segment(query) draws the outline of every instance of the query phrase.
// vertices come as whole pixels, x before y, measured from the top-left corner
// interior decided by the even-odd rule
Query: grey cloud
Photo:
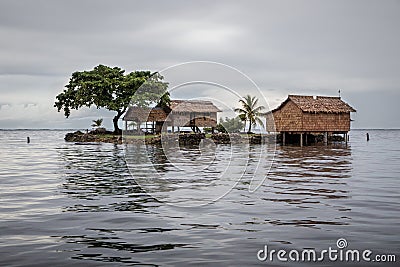
[[[90,69],[99,64],[119,66],[129,71],[140,69],[160,70],[175,64],[195,60],[207,60],[221,62],[237,68],[252,78],[274,106],[284,99],[288,93],[336,95],[340,88],[346,101],[364,107],[364,103],[372,103],[377,97],[381,100],[375,104],[384,111],[389,109],[385,103],[399,97],[400,71],[400,37],[398,33],[400,5],[398,1],[234,1],[159,1],[155,2],[135,1],[101,1],[7,0],[0,3],[0,88],[1,102],[13,104],[27,103],[25,97],[38,104],[36,108],[46,111],[48,117],[38,118],[42,126],[57,127],[68,125],[82,125],[78,120],[79,115],[90,123],[90,116],[96,116],[97,109],[89,115],[84,112],[76,112],[73,118],[66,120],[55,111],[53,104],[55,95],[61,92],[71,73],[78,70]],[[358,127],[374,127],[383,123],[367,109],[361,108],[354,125]],[[384,122],[387,127],[400,127],[400,123],[393,114],[399,114],[399,108],[395,105]],[[27,111],[15,109],[15,122],[0,120],[0,128],[24,123],[17,114]],[[246,91],[239,82],[233,79],[230,86]],[[181,97],[192,97],[188,92]]]

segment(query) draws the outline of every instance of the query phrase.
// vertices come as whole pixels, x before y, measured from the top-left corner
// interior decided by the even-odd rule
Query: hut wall
[[[273,112],[274,121],[275,123],[276,131],[280,132],[283,131],[301,131],[303,130],[302,123],[302,119],[303,113],[300,108],[297,107],[293,102],[289,101],[282,107],[282,108]]]
[[[175,126],[185,126],[189,123],[190,119],[190,113],[188,112],[176,112],[172,111],[172,115],[173,121],[172,125]]]
[[[267,114],[267,131],[285,132],[345,132],[350,131],[350,113],[312,113],[304,112],[291,101],[289,101],[278,110],[277,110],[272,113]]]
[[[195,122],[196,126],[201,127],[216,127],[217,123],[217,113],[215,112],[208,113],[196,112],[173,112],[172,116],[173,118],[173,126],[193,126],[193,122]],[[192,119],[192,124],[190,123],[191,121]]]
[[[209,117],[199,117],[195,119],[195,125],[199,127],[216,127],[217,123],[217,121]]]
[[[303,131],[326,132],[324,131],[331,132],[345,132],[350,131],[350,113],[303,113]]]
[[[266,114],[266,130],[269,132],[277,132],[274,118],[274,114],[271,112]]]

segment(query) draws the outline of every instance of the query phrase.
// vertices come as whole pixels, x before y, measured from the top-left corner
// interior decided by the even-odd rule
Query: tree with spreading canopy
[[[252,126],[254,126],[258,123],[262,126],[264,125],[261,119],[260,118],[263,114],[264,113],[260,112],[266,108],[263,106],[258,106],[258,100],[255,96],[251,97],[250,95],[246,95],[244,98],[239,100],[242,106],[242,108],[235,108],[235,110],[234,111],[239,113],[239,118],[246,123],[248,120],[249,122],[249,126],[248,133],[251,133]]]
[[[78,109],[82,107],[88,107],[95,106],[98,108],[104,108],[117,113],[113,119],[114,133],[120,135],[122,131],[118,128],[118,121],[130,105],[147,106],[153,104],[164,107],[169,103],[168,83],[162,82],[163,78],[159,73],[152,73],[149,71],[136,71],[125,74],[125,71],[118,67],[110,67],[102,65],[98,65],[93,70],[85,71],[78,71],[73,73],[63,92],[56,96],[55,106],[59,112],[62,110],[67,118],[71,115],[71,109]]]

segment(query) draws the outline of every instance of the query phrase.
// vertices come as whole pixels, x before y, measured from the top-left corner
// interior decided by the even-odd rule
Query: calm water
[[[335,247],[337,238],[345,238],[352,249],[371,249],[374,253],[396,254],[399,262],[400,235],[400,130],[369,130],[371,141],[365,142],[365,131],[351,131],[349,146],[277,147],[274,163],[266,180],[255,193],[249,193],[249,179],[242,179],[227,196],[211,204],[200,207],[182,208],[160,202],[144,191],[134,178],[145,174],[146,166],[137,161],[130,169],[137,175],[131,176],[125,162],[125,151],[136,151],[137,160],[146,148],[111,144],[79,145],[64,142],[65,131],[0,131],[0,266],[63,266],[67,265],[84,266],[120,265],[133,266],[168,266],[207,265],[218,266],[285,265],[279,262],[259,262],[256,253],[266,245],[274,249],[292,249],[313,248],[320,250]],[[185,189],[156,185],[151,187],[153,195],[164,196],[164,200],[190,201],[200,197],[187,189],[188,184],[204,193],[204,177],[211,179],[220,172],[217,161],[215,168],[199,177],[199,171],[172,181],[186,184]],[[170,163],[161,157],[157,147],[152,147],[152,164],[161,172],[171,173]],[[225,157],[226,146],[217,146],[217,159]],[[240,159],[242,153],[239,148],[234,154]],[[26,136],[31,137],[31,144],[26,144]],[[194,164],[194,156],[185,164]],[[381,266],[395,265],[387,263]]]

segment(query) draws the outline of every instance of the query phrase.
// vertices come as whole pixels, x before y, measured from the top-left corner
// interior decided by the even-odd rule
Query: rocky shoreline
[[[120,135],[104,134],[94,133],[92,132],[84,133],[80,131],[78,131],[71,133],[67,133],[64,139],[64,140],[68,142],[83,143],[109,143],[122,144],[122,136]]]
[[[220,133],[207,136],[203,133],[193,134],[170,134],[151,136],[141,135],[143,136],[128,136],[114,135],[109,132],[105,133],[89,132],[86,133],[79,131],[72,133],[67,133],[64,139],[68,142],[83,143],[109,143],[120,144],[124,143],[129,144],[136,144],[141,143],[157,145],[163,142],[177,142],[181,145],[199,145],[202,140],[208,140],[218,144],[245,143],[256,144],[260,144],[274,137],[272,136],[262,135],[258,134],[252,135],[228,134]]]

